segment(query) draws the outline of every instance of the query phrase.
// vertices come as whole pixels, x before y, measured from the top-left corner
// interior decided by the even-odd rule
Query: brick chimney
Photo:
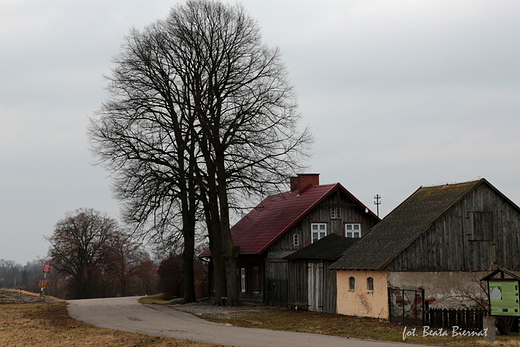
[[[296,177],[291,177],[290,182],[291,188],[291,192],[296,192],[301,193],[307,186],[312,185],[319,185],[319,174],[313,173],[310,173],[306,174],[300,174]]]

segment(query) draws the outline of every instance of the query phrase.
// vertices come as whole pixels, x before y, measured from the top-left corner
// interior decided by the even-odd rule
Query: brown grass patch
[[[138,302],[142,304],[149,304],[164,305],[168,305],[170,300],[171,299],[164,294],[160,293],[161,294],[157,294],[148,296],[141,297]]]
[[[2,288],[0,291],[0,304],[11,303],[23,303],[41,301],[46,301],[51,302],[60,301],[60,299],[48,296],[43,297],[36,293],[28,292],[23,290],[13,289],[8,289]]]
[[[213,315],[201,315],[210,321],[244,327],[303,332],[375,340],[398,342],[403,342],[403,332],[404,326],[396,323],[390,323],[383,320],[304,311],[282,310],[276,313],[242,316],[227,318],[217,318]],[[480,337],[452,337],[450,328],[447,337],[423,337],[422,327],[416,327],[416,337],[408,337],[404,342],[408,343],[427,344],[441,346],[474,347],[501,346],[520,347],[520,338],[518,334],[507,336],[497,336],[497,341],[493,343],[486,342]],[[409,326],[408,330],[414,328]]]
[[[134,346],[157,346],[161,347],[172,346],[206,347],[214,345],[192,342],[170,338],[165,338],[133,333],[123,332],[100,328],[71,319],[68,315],[66,307],[67,303],[62,301],[40,302],[21,304],[10,304],[0,305],[0,346]]]

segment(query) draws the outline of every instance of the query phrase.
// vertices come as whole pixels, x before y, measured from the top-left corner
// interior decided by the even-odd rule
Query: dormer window
[[[331,219],[340,219],[341,217],[341,208],[339,207],[331,207],[330,212]]]

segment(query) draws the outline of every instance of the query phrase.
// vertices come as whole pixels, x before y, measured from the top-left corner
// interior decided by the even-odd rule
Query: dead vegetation
[[[118,331],[100,328],[71,319],[66,311],[66,302],[48,297],[45,302],[41,301],[39,295],[15,290],[0,290],[0,330],[0,346],[161,346],[171,346],[208,347],[213,345]],[[173,308],[192,313],[197,316],[211,321],[245,327],[304,332],[378,340],[402,342],[403,326],[387,322],[382,320],[284,309],[266,306],[246,306],[230,307],[214,306],[207,302],[180,305],[171,305]],[[442,338],[422,337],[418,328],[418,337],[407,338],[405,342],[442,346],[513,347],[520,347],[520,339],[518,335],[500,336],[494,344],[484,342],[481,338],[446,337]],[[148,297],[149,302],[166,304],[170,302],[161,297]]]
[[[114,346],[135,346],[144,347],[148,346],[167,347],[177,346],[200,347],[219,346],[209,344],[193,342],[170,338],[165,338],[100,328],[74,320],[68,316],[66,302],[46,296],[45,301],[40,300],[39,295],[25,292],[0,290],[0,330],[0,346]]]
[[[15,303],[27,303],[40,302],[44,301],[49,302],[61,301],[61,300],[53,297],[47,296],[41,296],[38,294],[22,290],[14,289],[0,289],[0,304]]]
[[[172,308],[191,313],[201,318],[220,323],[243,327],[302,332],[375,340],[398,342],[403,342],[403,325],[378,319],[312,312],[308,311],[298,311],[275,307],[265,306],[250,306],[246,305],[235,307],[215,306],[208,302],[199,302],[182,305],[170,305]],[[486,347],[490,346],[511,347],[520,347],[520,336],[516,335],[504,336],[498,336],[495,343],[486,342],[480,337],[451,337],[452,331],[448,329],[448,336],[442,337],[422,336],[422,327],[416,327],[417,337],[407,337],[404,342],[428,345],[462,347]],[[413,329],[413,325],[406,328]]]

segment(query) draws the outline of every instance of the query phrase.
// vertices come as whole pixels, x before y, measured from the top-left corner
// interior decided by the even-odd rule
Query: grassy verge
[[[276,313],[239,315],[232,318],[223,318],[213,314],[198,314],[199,317],[215,322],[250,328],[258,328],[313,333],[373,340],[379,340],[397,342],[403,342],[403,325],[392,323],[382,320],[305,311],[283,310],[277,310]],[[497,347],[520,347],[520,339],[519,335],[498,336],[496,343],[487,343],[478,337],[453,337],[451,330],[446,331],[448,336],[442,337],[423,336],[422,327],[416,327],[415,337],[406,337],[405,342],[409,343],[426,344],[440,346],[467,347],[486,347],[490,346]],[[158,293],[158,295],[145,297],[140,300],[141,303],[159,304],[168,305],[168,299]],[[414,328],[407,325],[407,332]],[[439,331],[437,328],[432,331]]]
[[[156,346],[160,347],[173,346],[206,347],[215,345],[185,341],[171,338],[164,338],[134,333],[123,332],[100,328],[71,319],[68,315],[65,302],[60,301],[52,302],[39,302],[23,304],[6,304],[0,305],[0,346],[143,346]]]
[[[376,319],[366,318],[302,311],[283,310],[276,314],[249,316],[226,319],[205,318],[214,322],[231,324],[235,326],[313,333],[374,340],[380,340],[398,342],[403,342],[403,332],[404,326]],[[485,343],[482,338],[472,337],[451,337],[452,331],[448,329],[446,337],[433,337],[429,336],[423,337],[422,326],[416,329],[416,337],[407,337],[404,342],[442,346],[470,347],[499,346],[520,347],[520,339],[518,335],[506,336],[498,336],[496,343]],[[408,331],[414,327],[407,327]]]
[[[167,338],[163,338],[99,328],[72,319],[68,316],[65,301],[49,301],[20,304],[0,304],[0,346],[157,346],[197,346],[206,347],[212,345]],[[303,311],[280,310],[276,313],[264,314],[252,314],[226,319],[210,316],[202,317],[215,322],[231,324],[237,326],[313,333],[376,340],[403,342],[403,326],[376,319],[363,318]],[[486,343],[480,338],[450,337],[422,337],[422,328],[417,328],[416,337],[408,337],[405,342],[442,346],[467,347],[471,346],[484,347],[490,346],[503,347],[520,347],[520,339],[519,335],[500,336],[494,344]],[[140,303],[167,305],[170,299],[160,295],[142,297]]]
[[[139,299],[139,303],[144,304],[145,304],[168,305],[170,300],[171,299],[164,294],[157,294],[155,295],[145,296]]]

